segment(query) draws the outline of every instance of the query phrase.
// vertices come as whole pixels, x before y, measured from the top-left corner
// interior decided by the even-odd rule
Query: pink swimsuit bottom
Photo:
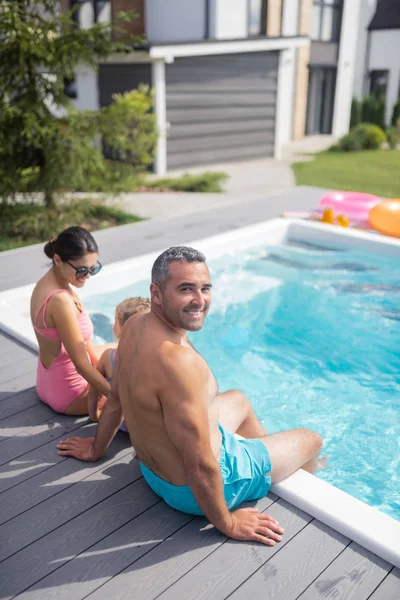
[[[87,381],[78,373],[75,366],[67,353],[56,328],[47,327],[45,321],[45,316],[47,304],[50,298],[57,293],[70,293],[66,290],[60,289],[56,289],[48,294],[38,310],[33,325],[35,331],[40,335],[49,339],[61,342],[60,352],[49,368],[45,368],[42,363],[39,355],[36,387],[39,398],[45,403],[58,412],[63,413],[68,406],[86,390],[89,385]],[[78,317],[79,326],[85,342],[89,340],[93,334],[93,325],[88,314],[82,309]],[[43,328],[37,327],[37,320],[41,310],[43,310],[42,318],[44,326]]]

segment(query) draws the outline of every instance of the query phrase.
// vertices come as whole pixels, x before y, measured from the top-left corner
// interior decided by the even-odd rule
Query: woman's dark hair
[[[53,237],[45,244],[44,251],[48,258],[53,259],[55,254],[59,255],[62,261],[74,260],[91,253],[98,253],[98,247],[96,242],[90,232],[83,228],[78,226],[74,226],[68,228],[59,234],[57,238]]]

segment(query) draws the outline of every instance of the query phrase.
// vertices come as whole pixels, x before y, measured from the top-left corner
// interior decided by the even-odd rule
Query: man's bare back
[[[312,471],[322,443],[320,436],[309,430],[299,429],[267,435],[248,400],[240,391],[232,390],[218,395],[216,381],[207,363],[193,348],[187,338],[188,331],[196,331],[202,328],[211,303],[211,285],[209,272],[202,254],[192,248],[176,247],[163,252],[152,266],[151,313],[130,318],[124,327],[116,354],[110,395],[100,417],[95,439],[71,438],[57,444],[60,455],[73,456],[82,460],[96,460],[104,454],[125,415],[127,426],[141,465],[143,476],[154,491],[173,507],[191,514],[204,514],[225,535],[237,540],[252,540],[271,545],[281,540],[282,531],[275,519],[252,508],[233,509],[245,500],[253,500],[266,496],[271,482],[285,478],[300,467]],[[238,441],[236,433],[244,438]]]
[[[198,376],[197,386],[204,391],[204,403],[208,410],[211,446],[216,459],[219,460],[221,441],[221,434],[218,427],[218,405],[214,402],[217,395],[217,384],[213,375],[206,362],[194,349],[186,337],[166,326],[164,322],[151,312],[130,319],[124,328],[119,344],[119,362],[118,389],[121,403],[133,446],[140,461],[160,477],[176,485],[187,485],[187,479],[182,459],[166,428],[161,399],[169,383],[165,375],[165,361],[177,361],[177,371],[181,371],[180,361],[183,355],[191,362],[193,371],[189,373],[181,373],[181,377]]]

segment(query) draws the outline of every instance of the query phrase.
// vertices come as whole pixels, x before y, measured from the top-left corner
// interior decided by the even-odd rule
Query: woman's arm
[[[101,373],[90,362],[85,342],[82,335],[78,322],[75,304],[71,297],[66,294],[58,294],[51,299],[48,312],[53,321],[68,354],[80,375],[101,394],[108,396],[110,389],[110,385]]]
[[[88,410],[89,416],[91,420],[97,422],[99,418],[101,413],[101,409],[99,409],[99,403],[100,397],[107,398],[101,394],[92,386],[90,386],[88,397]],[[105,351],[102,355],[100,359],[97,364],[97,370],[105,377],[107,377],[106,368],[106,363],[109,359],[110,352]]]

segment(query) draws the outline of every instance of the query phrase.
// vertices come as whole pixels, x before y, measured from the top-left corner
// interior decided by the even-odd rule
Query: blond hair
[[[131,297],[124,300],[117,305],[116,310],[116,315],[119,323],[122,328],[128,319],[132,316],[139,313],[148,312],[150,309],[150,300],[146,298],[138,297]]]

